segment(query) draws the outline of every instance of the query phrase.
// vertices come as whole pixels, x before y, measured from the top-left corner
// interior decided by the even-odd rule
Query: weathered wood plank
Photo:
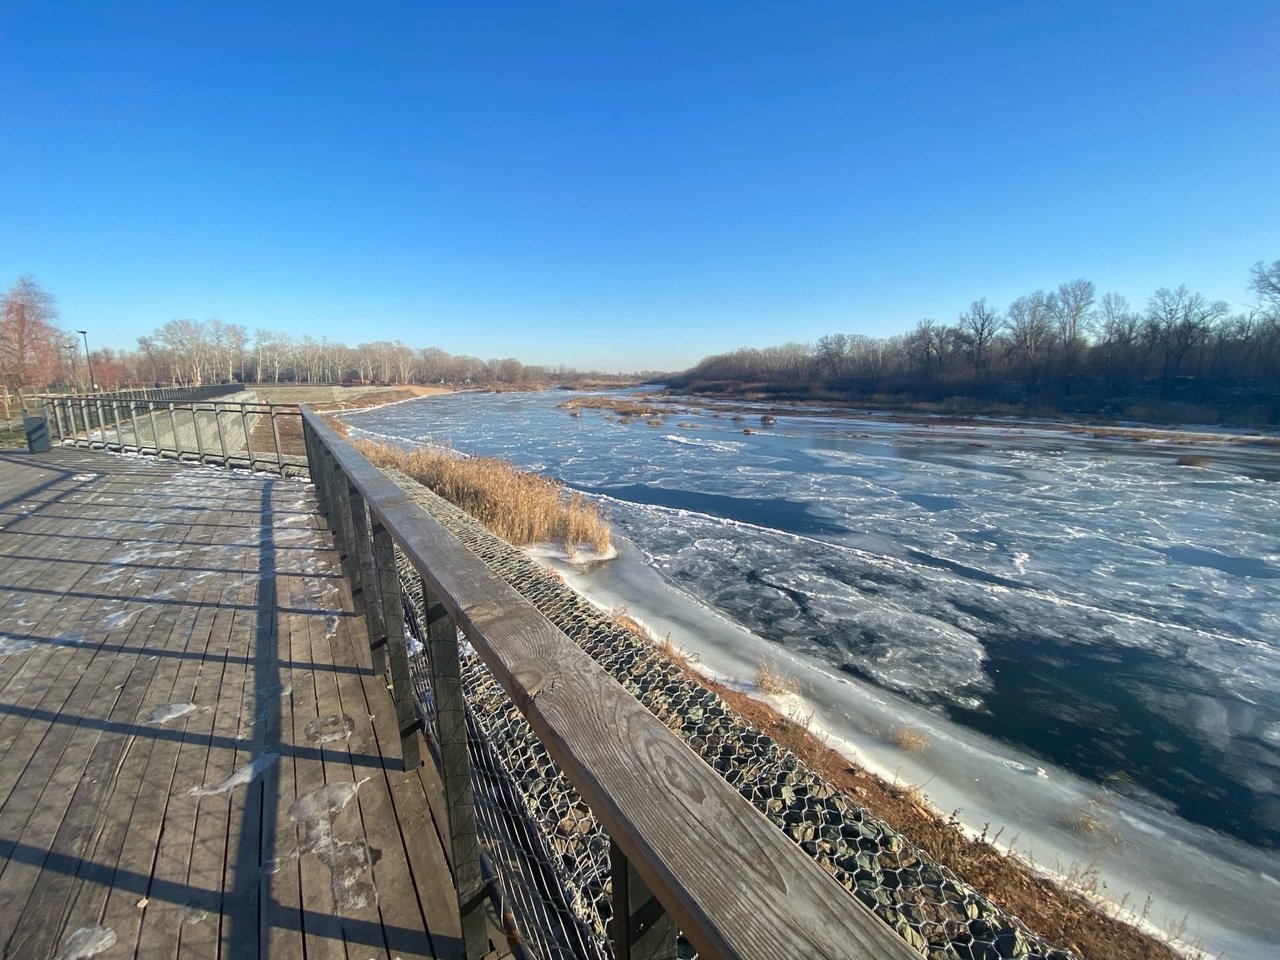
[[[385,763],[395,763],[396,714],[389,693],[369,677],[366,634],[343,589],[317,601],[315,589],[341,582],[321,528],[303,544],[271,533],[272,514],[282,503],[290,514],[309,501],[300,484],[282,492],[257,480],[235,487],[180,468],[72,451],[54,451],[55,479],[41,494],[18,494],[25,506],[0,528],[0,598],[28,590],[25,607],[43,638],[84,632],[87,642],[47,645],[0,660],[0,792],[0,836],[24,844],[0,863],[0,937],[19,929],[21,949],[54,954],[72,928],[102,923],[115,931],[118,951],[142,957],[291,956],[360,958],[433,956],[424,916],[439,888],[440,869],[423,892],[414,887],[415,862],[444,861],[429,809],[414,816],[428,826],[412,844],[399,824],[397,807],[425,806],[420,773],[393,792]],[[330,871],[312,855],[316,872],[305,887],[287,812],[309,777],[316,787],[369,779],[335,820],[334,837],[367,843],[383,852],[370,873],[382,897],[343,918],[335,917]],[[191,797],[191,787],[211,786],[266,749],[279,751],[274,784],[254,800],[244,785],[213,796]],[[307,739],[306,723],[322,715],[321,707],[360,720],[353,743],[315,744]],[[198,709],[164,726],[144,720],[157,705],[195,703]],[[94,626],[111,611],[129,622],[106,633]],[[310,611],[333,608],[338,632],[326,637],[326,617]],[[0,490],[12,475],[8,456],[0,453]],[[34,490],[48,471],[27,471],[26,489]],[[294,697],[280,692],[286,669],[292,673]],[[117,553],[135,547],[139,557],[112,562]]]
[[[354,623],[347,629],[339,628],[330,640],[333,663],[358,664],[362,669],[360,674],[334,672],[334,678],[344,714],[354,719],[353,735],[345,742],[350,755],[360,753],[361,763],[353,763],[352,775],[371,779],[369,789],[362,788],[356,797],[363,837],[369,848],[381,851],[381,860],[371,864],[370,873],[378,899],[376,905],[382,919],[388,956],[411,960],[435,956],[426,929],[426,922],[412,888],[397,879],[409,875],[408,859],[389,792],[388,775],[401,766],[398,755],[399,727],[395,713],[388,710],[386,679],[373,670],[368,645]],[[371,699],[364,680],[377,692]]]
[[[337,626],[338,614],[318,615],[290,614],[292,630],[296,631],[295,649],[301,652],[300,660],[308,663],[306,706],[310,708],[309,717],[301,710],[298,715],[305,740],[317,748],[315,758],[296,764],[297,796],[300,800],[321,796],[320,790],[339,781],[335,774],[332,778],[324,758],[327,737],[345,732],[345,722],[332,700],[326,633]],[[315,829],[332,831],[331,823],[313,825],[292,816],[290,817],[303,893],[302,925],[306,955],[324,960],[346,960],[348,955],[343,942],[338,904],[333,894],[333,872],[318,856],[313,843]],[[295,584],[300,599],[312,596],[305,581],[300,578]]]

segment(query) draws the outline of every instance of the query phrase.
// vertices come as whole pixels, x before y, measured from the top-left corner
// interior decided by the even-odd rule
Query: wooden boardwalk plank
[[[0,635],[29,637],[31,643],[0,647],[0,958],[55,955],[74,930],[102,925],[114,933],[119,954],[155,958],[280,956],[356,960],[429,957],[457,942],[451,890],[423,773],[400,771],[394,705],[379,679],[370,676],[364,622],[355,618],[312,494],[301,484],[64,449],[40,456],[0,453],[0,598],[21,601],[0,615]],[[323,860],[317,851],[315,821],[296,823],[289,817],[296,800],[322,788],[336,810],[320,831],[334,843]],[[320,744],[328,716],[351,716],[352,737]],[[163,724],[148,717],[160,707],[190,703],[195,709]],[[253,778],[218,789],[232,774],[257,760]],[[378,891],[361,905],[334,872],[359,890]]]

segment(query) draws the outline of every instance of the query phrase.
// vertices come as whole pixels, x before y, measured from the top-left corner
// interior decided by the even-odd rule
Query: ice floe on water
[[[426,427],[461,450],[538,467],[607,505],[620,553],[611,563],[577,564],[539,552],[606,609],[619,602],[658,635],[698,655],[710,672],[749,685],[761,658],[775,659],[806,683],[805,710],[856,758],[889,776],[916,784],[975,830],[990,822],[1045,868],[1098,863],[1111,894],[1154,895],[1160,918],[1188,913],[1209,948],[1234,957],[1272,956],[1280,919],[1269,905],[1280,887],[1280,537],[1280,458],[1263,451],[1208,445],[1203,468],[1179,468],[1174,447],[1073,436],[1027,425],[974,429],[791,415],[750,438],[729,418],[682,411],[698,433],[672,435],[587,414],[571,420],[550,395],[465,395],[346,415],[348,420],[390,437],[419,438]],[[917,755],[897,749],[892,732],[906,725],[921,731],[931,746]],[[1083,830],[1082,810],[1107,824],[1101,832]]]

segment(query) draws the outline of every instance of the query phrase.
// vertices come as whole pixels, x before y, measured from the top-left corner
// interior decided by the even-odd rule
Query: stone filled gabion
[[[670,659],[616,623],[511,545],[484,529],[476,520],[405,476],[392,477],[436,519],[594,659],[845,888],[929,960],[1020,958],[1031,960],[1073,960],[1074,954],[1052,945],[835,788],[767,734],[743,721],[721,698],[685,675]],[[544,852],[566,887],[565,895],[579,920],[597,937],[606,938],[610,913],[608,839],[585,804],[476,655],[464,655],[463,675],[469,708],[517,785],[527,815],[542,833]]]

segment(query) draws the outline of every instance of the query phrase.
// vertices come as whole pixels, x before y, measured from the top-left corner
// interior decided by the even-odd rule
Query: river
[[[571,583],[605,607],[625,603],[631,615],[699,657],[704,671],[749,686],[761,661],[775,661],[804,683],[802,710],[854,758],[889,777],[920,784],[933,802],[976,830],[986,824],[1048,871],[1098,873],[1109,895],[1140,907],[1150,894],[1149,923],[1166,931],[1188,918],[1184,937],[1230,957],[1273,957],[1280,932],[1280,614],[1280,455],[1262,448],[1212,443],[1189,449],[1155,441],[1104,439],[1023,424],[967,427],[795,412],[766,427],[757,416],[684,408],[652,424],[589,409],[575,417],[556,406],[572,393],[453,394],[343,415],[356,436],[447,444],[465,453],[500,456],[563,481],[603,501],[618,535],[619,557],[601,565],[559,564]],[[904,729],[928,739],[925,750],[901,750],[896,737]]]

